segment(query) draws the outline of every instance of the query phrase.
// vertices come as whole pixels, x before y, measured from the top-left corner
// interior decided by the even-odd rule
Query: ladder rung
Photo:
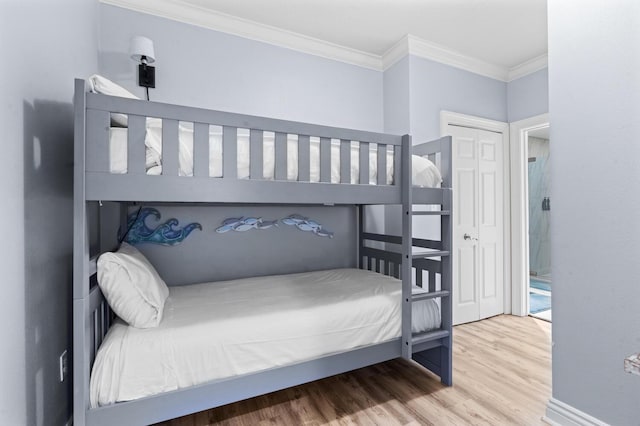
[[[444,338],[449,336],[449,331],[445,330],[433,330],[435,331],[430,331],[422,333],[412,335],[412,345],[417,345],[428,342]]]
[[[448,215],[452,214],[450,210],[442,210],[438,211],[412,211],[412,215]]]
[[[449,251],[422,251],[424,252],[420,252],[414,253],[412,254],[413,259],[426,258],[446,256],[447,256],[451,255]]]
[[[428,292],[422,293],[416,293],[412,294],[412,302],[416,302],[422,300],[426,300],[428,299],[448,297],[450,294],[450,292],[446,290],[441,290],[443,291]]]

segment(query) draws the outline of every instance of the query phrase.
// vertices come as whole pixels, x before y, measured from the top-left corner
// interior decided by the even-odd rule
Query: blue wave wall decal
[[[161,214],[157,209],[144,207],[138,212],[131,213],[128,217],[127,224],[128,231],[126,235],[125,241],[130,244],[151,243],[169,246],[178,245],[187,238],[194,229],[202,230],[201,223],[191,223],[181,228],[178,228],[179,222],[176,218],[172,218],[154,228],[147,227],[146,220],[150,215],[154,217],[156,222],[161,219]]]
[[[267,229],[278,225],[278,220],[269,221],[265,221],[261,218],[249,217],[240,217],[238,218],[226,218],[216,230],[217,233],[224,233],[230,231],[244,232],[253,229]]]
[[[315,221],[297,214],[293,214],[281,220],[282,223],[286,225],[293,226],[302,231],[311,232],[316,235],[322,237],[334,238],[334,233],[324,229],[322,225]]]

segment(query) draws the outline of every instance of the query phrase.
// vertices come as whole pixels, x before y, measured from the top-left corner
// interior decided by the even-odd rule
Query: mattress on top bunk
[[[117,320],[109,331],[97,354],[91,375],[90,394],[92,407],[130,400],[220,379],[287,365],[394,339],[401,335],[401,281],[373,272],[356,269],[336,269],[306,273],[249,278],[229,281],[171,287],[162,322],[157,328],[137,329]],[[413,303],[413,332],[420,332],[441,327],[439,307],[433,299]],[[415,292],[425,291],[415,286]]]
[[[161,121],[157,119],[149,119],[145,137],[147,174],[158,175],[162,173],[162,132]],[[127,172],[127,127],[110,127],[110,173],[122,174]],[[426,158],[414,155],[412,164],[413,184],[420,187],[440,187],[442,180],[441,173],[435,164]],[[189,123],[179,123],[179,176],[193,176],[193,125]],[[209,145],[209,177],[222,177],[223,164],[222,129],[218,126],[210,126]],[[249,131],[245,129],[238,129],[237,148],[238,156],[237,169],[238,179],[249,179],[250,165],[250,154]],[[263,179],[274,180],[275,161],[274,132],[264,132],[263,147]],[[293,181],[298,180],[298,148],[296,135],[287,135],[287,179]],[[310,182],[320,182],[319,154],[320,150],[319,138],[312,137],[310,145]],[[340,143],[336,140],[331,141],[331,183],[340,183]],[[354,184],[359,183],[359,147],[355,144],[351,144],[351,152],[350,183]],[[377,184],[377,152],[370,146],[369,165],[369,184]],[[386,184],[392,184],[394,180],[394,164],[392,151],[387,151],[386,172]]]

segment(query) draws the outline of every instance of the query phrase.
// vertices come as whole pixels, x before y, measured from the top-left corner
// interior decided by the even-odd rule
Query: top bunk
[[[451,142],[449,137],[413,146],[410,137],[310,124],[92,93],[84,80],[76,79],[74,100],[75,114],[75,162],[76,196],[88,201],[308,204],[401,204],[408,195],[414,204],[441,204],[450,199],[451,175]]]

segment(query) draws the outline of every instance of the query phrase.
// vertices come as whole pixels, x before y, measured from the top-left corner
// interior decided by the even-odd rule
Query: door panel
[[[483,255],[480,260],[479,269],[480,275],[479,284],[481,288],[480,309],[480,319],[504,313],[503,289],[504,285],[503,280],[503,188],[502,135],[496,133],[478,130],[478,138],[483,154],[479,159],[478,170],[482,180],[481,192],[479,196],[482,214],[482,218],[479,228],[478,242]]]
[[[475,191],[476,186],[475,171],[474,169],[459,169],[456,174],[458,185],[457,187],[456,198],[458,208],[455,223],[459,226],[467,227],[471,230],[476,230],[476,211],[475,207],[477,203]]]
[[[481,263],[483,267],[483,275],[481,282],[484,284],[482,288],[482,299],[488,299],[496,297],[497,293],[495,276],[496,274],[496,244],[483,244],[482,248]]]
[[[481,182],[481,192],[479,195],[480,199],[484,199],[486,197],[495,197],[496,191],[496,177],[494,171],[489,173],[482,173]],[[482,204],[482,209],[481,226],[496,226],[496,203],[483,201]]]
[[[454,191],[453,270],[454,293],[453,302],[453,323],[458,324],[477,320],[498,314],[503,312],[503,157],[502,134],[450,125],[447,132],[453,137],[453,185]]]
[[[458,283],[471,283],[471,285],[463,285],[456,288],[457,298],[458,304],[461,306],[475,305],[478,303],[478,299],[476,295],[476,272],[474,266],[475,264],[476,250],[474,246],[469,245],[465,247],[461,247],[457,252],[460,259],[458,272],[460,278]],[[472,314],[477,315],[477,309],[473,308]],[[471,268],[465,267],[471,264]]]
[[[463,323],[476,320],[479,316],[478,253],[476,241],[470,237],[478,236],[478,198],[477,149],[478,145],[473,129],[461,128],[456,128],[456,133],[452,134],[453,138],[452,152],[454,164],[453,183],[454,193],[453,268],[454,295],[453,300],[453,324]],[[465,234],[470,236],[469,240],[464,238]]]

